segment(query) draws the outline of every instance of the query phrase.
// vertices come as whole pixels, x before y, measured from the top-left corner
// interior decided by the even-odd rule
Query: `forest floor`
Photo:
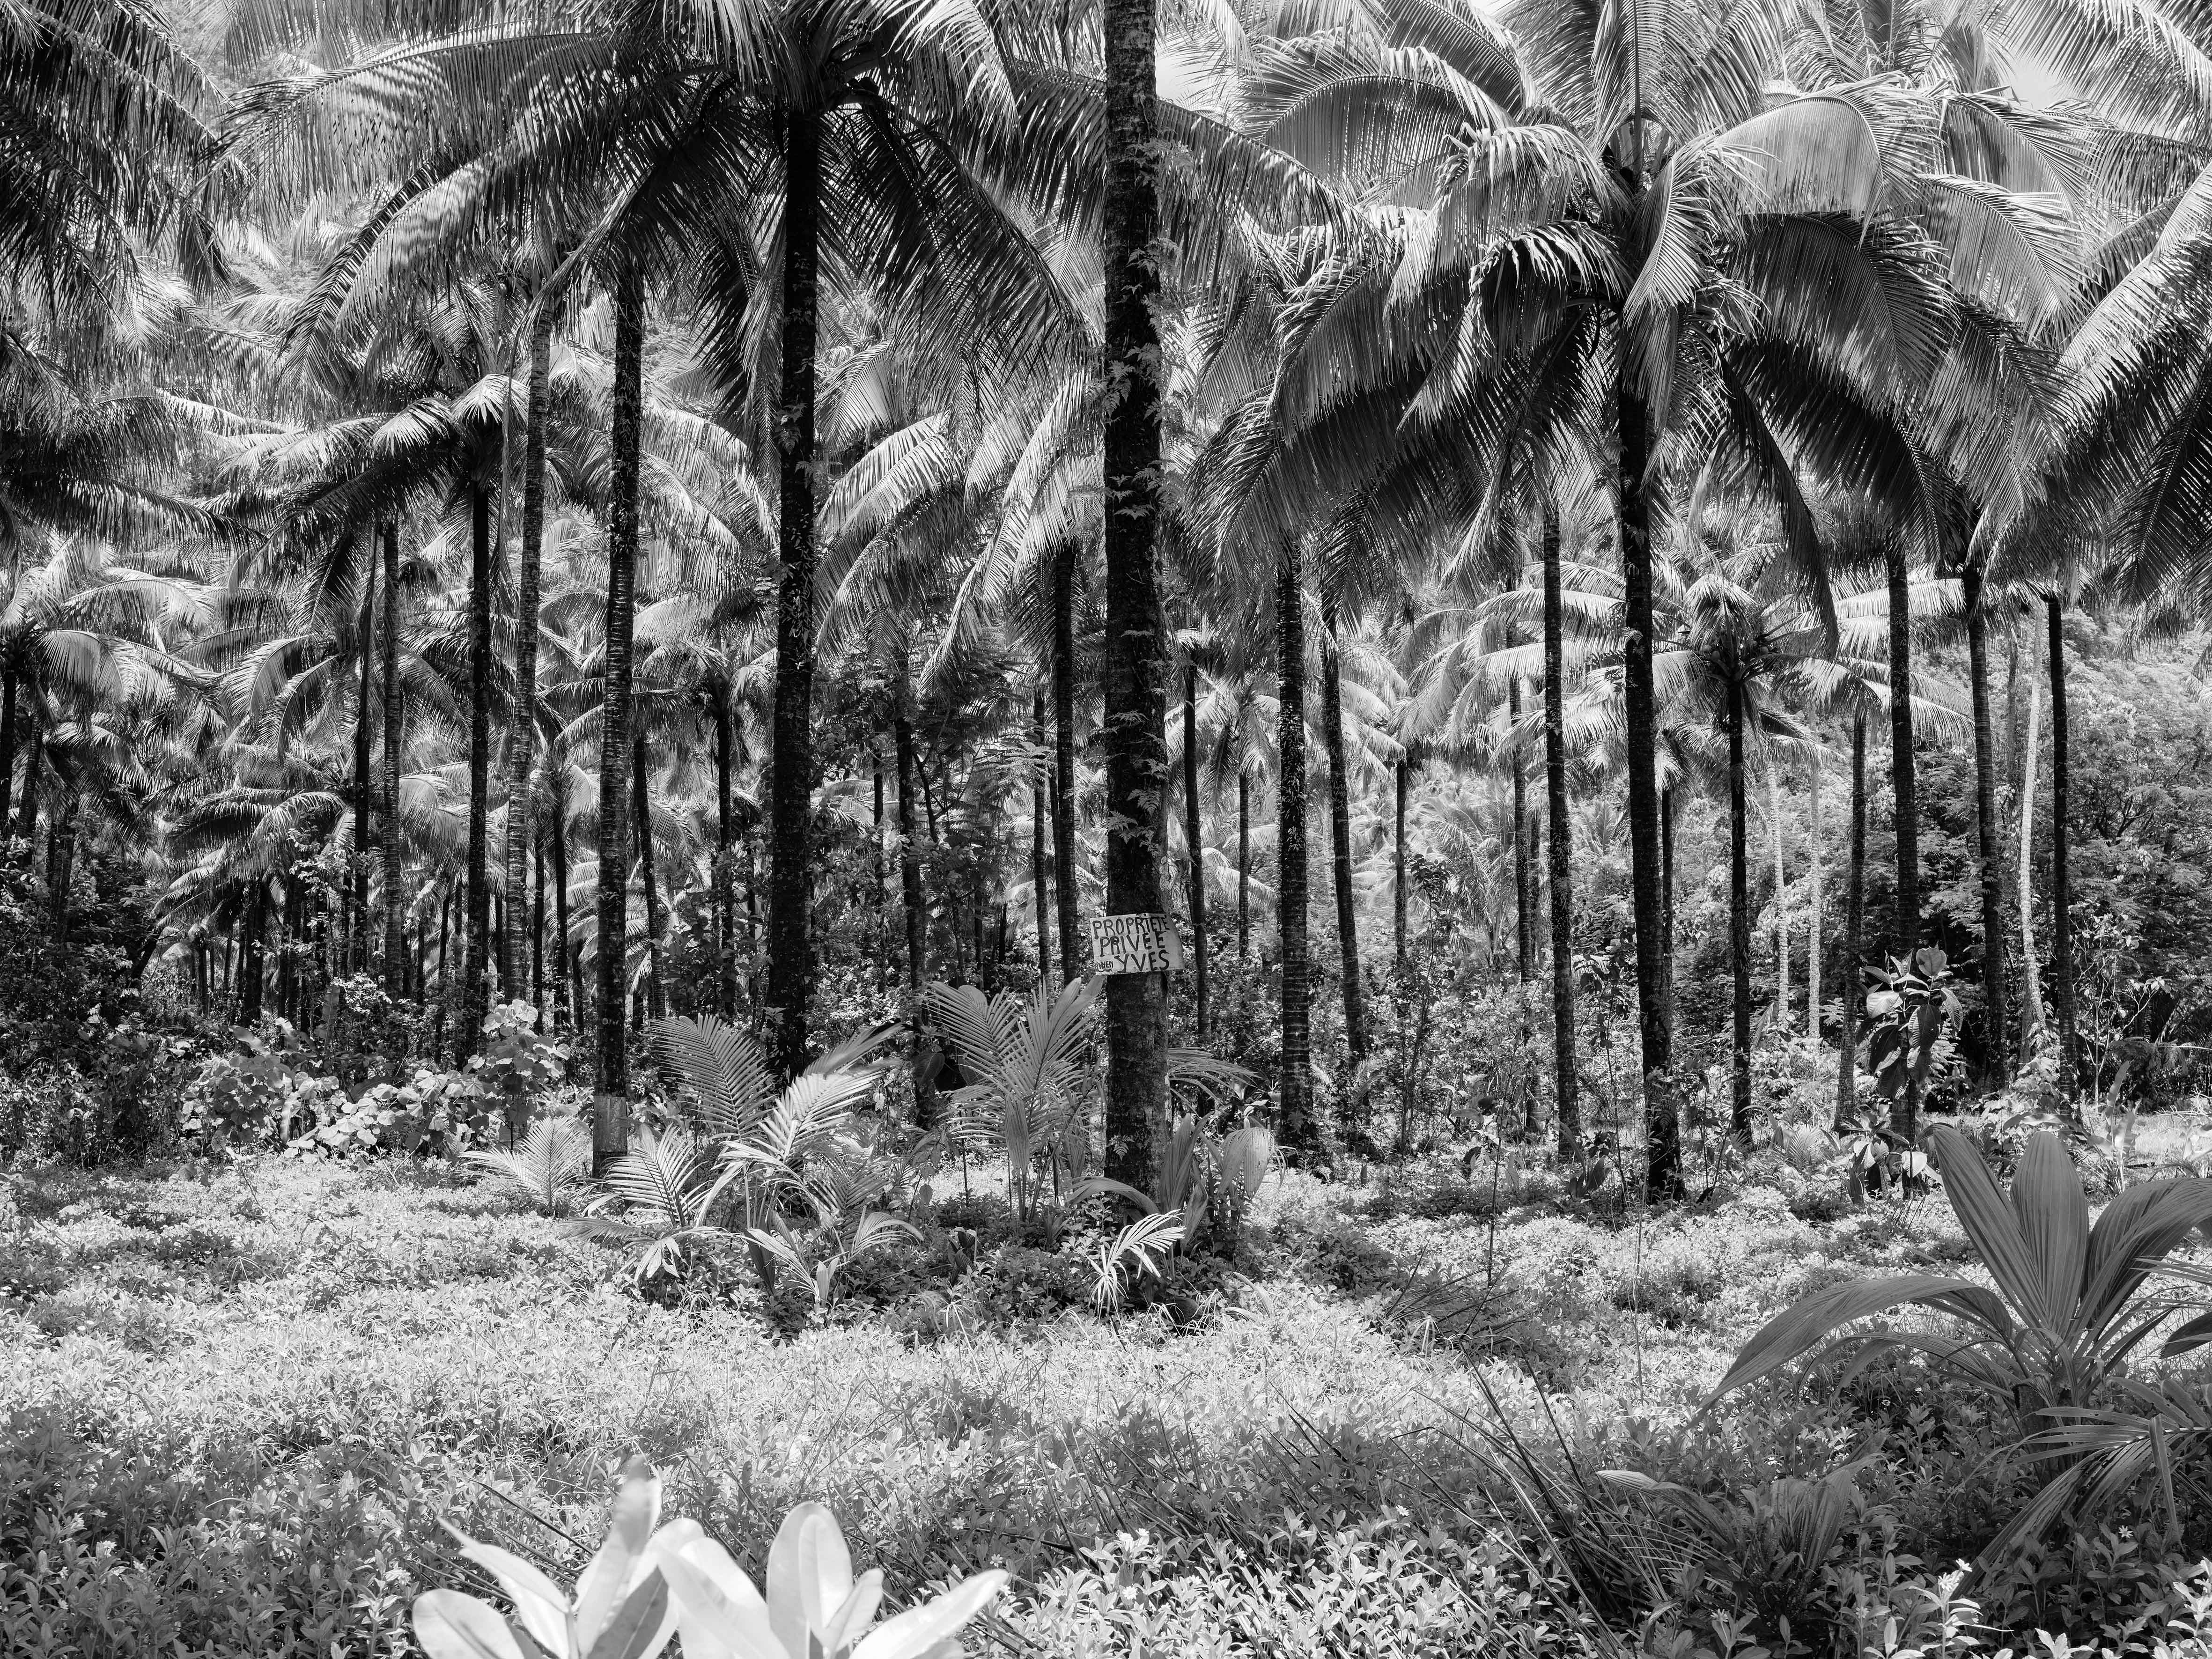
[[[1192,1534],[1293,1515],[1353,1518],[1402,1505],[1432,1518],[1464,1498],[1452,1466],[1503,1419],[1517,1437],[1622,1442],[1680,1431],[1760,1322],[1819,1285],[1883,1270],[1977,1271],[1940,1195],[1846,1207],[1819,1181],[1766,1154],[1706,1206],[1640,1216],[1515,1193],[1509,1173],[1435,1162],[1365,1186],[1279,1176],[1258,1206],[1253,1277],[1228,1306],[1181,1330],[1156,1317],[1105,1322],[1087,1310],[930,1339],[860,1298],[788,1338],[744,1305],[660,1308],[634,1295],[618,1255],[451,1165],[401,1161],[349,1164],[262,1158],[106,1172],[36,1171],[0,1183],[0,1389],[19,1445],[34,1425],[200,1476],[210,1499],[290,1467],[384,1486],[404,1467],[423,1501],[459,1507],[477,1528],[573,1570],[603,1515],[611,1469],[641,1449],[665,1471],[670,1513],[694,1516],[744,1553],[798,1500],[827,1500],[862,1556],[908,1584],[1005,1564],[1036,1594],[1116,1534]],[[2197,1129],[2177,1121],[2155,1132],[2180,1144]]]

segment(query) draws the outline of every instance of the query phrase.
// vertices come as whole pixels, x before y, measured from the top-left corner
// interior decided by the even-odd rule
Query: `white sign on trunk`
[[[1181,970],[1185,962],[1183,947],[1174,918],[1164,915],[1136,914],[1094,917],[1089,922],[1091,973],[1102,975]]]

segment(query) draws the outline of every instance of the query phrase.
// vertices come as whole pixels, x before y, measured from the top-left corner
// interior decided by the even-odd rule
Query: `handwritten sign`
[[[1091,972],[1099,975],[1158,972],[1181,969],[1185,964],[1184,949],[1173,918],[1164,915],[1136,914],[1092,918],[1089,923]]]

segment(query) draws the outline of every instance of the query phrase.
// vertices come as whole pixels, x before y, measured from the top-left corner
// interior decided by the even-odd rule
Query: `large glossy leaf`
[[[585,1654],[591,1655],[600,1633],[628,1596],[643,1571],[649,1570],[647,1550],[658,1516],[660,1486],[647,1460],[635,1456],[624,1467],[607,1537],[578,1580],[575,1608],[577,1642]]]
[[[587,1659],[652,1659],[665,1646],[675,1626],[676,1613],[666,1582],[656,1567],[647,1565],[645,1577],[640,1580],[616,1609],[589,1648]]]
[[[799,1504],[786,1516],[771,1546],[768,1566],[767,1599],[772,1630],[789,1654],[807,1653],[811,1633],[820,1632],[850,1594],[854,1584],[849,1553],[834,1515],[819,1502]]]
[[[685,1659],[792,1659],[773,1632],[767,1605],[749,1577],[720,1543],[702,1535],[660,1557],[658,1565],[678,1606],[678,1625]]]
[[[1949,1125],[1939,1125],[1930,1132],[1926,1144],[1944,1182],[1944,1191],[1975,1249],[2016,1316],[2048,1332],[2055,1328],[2046,1301],[2044,1275],[2012,1210],[2006,1205],[1977,1149]]]
[[[2090,1226],[2087,1200],[2081,1181],[2057,1135],[2046,1130],[2030,1138],[2016,1164],[2011,1201],[2021,1235],[2038,1266],[2049,1330],[2058,1332],[2072,1328],[2081,1305]]]
[[[972,1577],[928,1603],[890,1620],[866,1637],[853,1651],[853,1659],[921,1659],[943,1642],[958,1634],[999,1593],[1008,1581],[1007,1573],[994,1570]]]
[[[1911,1304],[1930,1306],[1983,1325],[2001,1339],[2008,1334],[2004,1309],[1985,1289],[1956,1279],[1933,1275],[1901,1275],[1839,1285],[1804,1298],[1770,1320],[1745,1346],[1707,1404],[1768,1375],[1820,1347],[1850,1322]]]
[[[561,1654],[567,1646],[568,1597],[552,1579],[531,1563],[500,1547],[469,1539],[461,1547],[462,1555],[483,1566],[495,1577],[515,1606],[518,1620],[526,1632],[550,1653]]]
[[[439,1589],[419,1595],[413,1606],[413,1625],[416,1638],[431,1659],[524,1659],[521,1646],[506,1622],[486,1603],[455,1590]]]

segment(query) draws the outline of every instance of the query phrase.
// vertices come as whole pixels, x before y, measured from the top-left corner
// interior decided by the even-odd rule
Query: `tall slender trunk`
[[[1752,926],[1748,891],[1748,830],[1745,766],[1744,698],[1741,686],[1731,683],[1728,689],[1726,716],[1729,769],[1730,944],[1732,1001],[1731,1092],[1730,1131],[1735,1139],[1747,1147],[1751,1136],[1751,981]]]
[[[644,902],[647,956],[647,1009],[653,1018],[665,1018],[668,1011],[662,951],[663,915],[658,888],[648,790],[647,742],[641,721],[634,728],[632,780],[633,797],[632,814]]]
[[[1650,513],[1645,477],[1651,453],[1650,412],[1631,381],[1633,371],[1624,349],[1618,389],[1619,453],[1617,483],[1626,636],[1623,668],[1632,898],[1636,939],[1637,984],[1647,1145],[1646,1197],[1653,1200],[1679,1196],[1683,1190],[1666,957],[1662,830],[1656,769],[1658,729],[1653,654],[1655,629]]]
[[[926,978],[927,921],[915,817],[917,762],[912,726],[907,708],[907,689],[902,682],[893,727],[897,768],[897,801],[902,889],[905,924],[908,989],[918,991]]]
[[[1841,975],[1839,1049],[1836,1121],[1838,1126],[1855,1119],[1857,1112],[1856,1052],[1859,1012],[1863,994],[1861,966],[1863,948],[1865,854],[1867,813],[1866,764],[1866,717],[1863,709],[1852,715],[1850,845],[1845,904],[1845,935]]]
[[[1205,869],[1200,796],[1196,712],[1197,671],[1194,665],[1185,665],[1183,720],[1183,784],[1185,828],[1189,868],[1189,902],[1194,954],[1196,1040],[1203,1044],[1209,1030],[1208,1004],[1209,942],[1206,931]]]
[[[1517,739],[1522,712],[1522,689],[1518,674],[1508,678],[1508,755],[1510,762],[1516,909],[1516,976],[1524,985],[1532,975],[1534,923],[1531,876],[1530,845],[1525,833],[1529,824],[1526,793],[1526,778]]]
[[[547,902],[545,860],[542,843],[533,837],[534,873],[534,902],[532,910],[531,943],[531,971],[532,1000],[537,1017],[537,1029],[542,1031],[544,1026],[545,990],[544,950]]]
[[[2034,672],[2035,641],[2030,635],[2029,685],[2019,792],[2020,815],[2017,866],[2018,901],[2021,939],[2022,994],[2020,1023],[2021,1053],[2024,1062],[2036,1036],[2043,1030],[2045,1016],[2037,952],[2033,930],[2033,827],[2042,687],[2040,677]]]
[[[1164,732],[1164,679],[1170,647],[1158,584],[1162,452],[1159,316],[1162,302],[1154,0],[1104,0],[1103,17],[1105,143],[1102,237],[1104,284],[1103,381],[1111,389],[1103,430],[1107,635],[1105,641],[1106,906],[1110,914],[1157,914],[1162,910],[1167,763]],[[1165,975],[1114,975],[1106,986],[1106,1174],[1149,1191],[1158,1147],[1165,1141],[1168,1111]]]
[[[1410,767],[1410,759],[1402,753],[1395,769],[1394,844],[1394,950],[1395,967],[1401,980],[1407,970],[1407,835]]]
[[[81,799],[75,787],[69,788],[54,823],[50,842],[48,862],[49,897],[54,939],[58,945],[66,945],[68,937],[69,902],[72,878],[77,823]]]
[[[567,828],[556,797],[555,810],[545,829],[552,868],[557,1005],[571,1029],[580,1029],[577,962],[571,929],[568,856]]]
[[[470,605],[470,665],[471,695],[469,753],[470,799],[467,851],[468,909],[465,981],[454,1039],[455,1060],[463,1063],[477,1050],[489,997],[489,958],[491,886],[488,872],[489,799],[490,779],[489,740],[491,720],[491,594],[493,545],[489,491],[480,484],[471,486],[471,555]]]
[[[365,974],[370,969],[372,956],[368,910],[369,858],[373,834],[371,818],[371,702],[377,567],[374,550],[365,562],[364,593],[359,617],[356,708],[353,758],[354,820],[347,969]]]
[[[1348,1060],[1347,1094],[1356,1097],[1363,1092],[1355,1081],[1367,1054],[1363,987],[1361,982],[1349,828],[1347,769],[1342,723],[1340,657],[1332,632],[1325,629],[1322,652],[1323,738],[1328,763],[1332,863]]]
[[[396,521],[386,520],[378,527],[384,568],[382,680],[382,814],[380,844],[387,993],[395,996],[404,995],[406,958],[402,881],[403,846],[398,815],[404,728],[404,708],[398,668],[401,647],[398,532]]]
[[[714,728],[716,776],[716,846],[714,890],[719,937],[718,963],[718,1012],[726,1021],[736,1018],[738,984],[734,880],[732,861],[733,850],[733,723],[730,687],[726,679],[718,679],[710,684]],[[881,780],[878,775],[878,836],[877,842],[878,904],[880,901],[881,873],[880,805]]]
[[[25,762],[23,793],[19,804],[13,838],[26,843],[25,866],[31,867],[31,846],[35,838],[39,805],[40,775],[44,757],[44,736],[34,716],[26,720],[27,748]]]
[[[1793,1009],[1790,989],[1790,947],[1786,907],[1786,861],[1781,816],[1780,765],[1778,757],[1767,766],[1768,811],[1774,870],[1774,925],[1777,969],[1777,1022],[1779,1031],[1786,1033],[1793,1028]]]
[[[2051,692],[2052,771],[2051,880],[2052,947],[2051,970],[2053,1008],[2057,1024],[2063,1086],[2069,1100],[2079,1099],[2081,1059],[2075,1008],[2069,872],[2068,861],[2070,826],[2070,796],[2062,596],[2053,593],[2046,597],[2048,667]]]
[[[1564,642],[1560,525],[1555,501],[1546,499],[1542,523],[1545,769],[1547,809],[1557,1146],[1563,1159],[1578,1153],[1580,1132],[1572,940],[1572,841],[1564,727]]]
[[[770,813],[766,1017],[769,1049],[776,1067],[788,1076],[801,1073],[808,1060],[807,1003],[814,980],[809,921],[812,753],[811,713],[814,667],[816,542],[816,355],[818,319],[818,241],[822,185],[820,111],[808,108],[790,110],[785,118],[786,186],[781,378],[775,434],[780,462],[781,553]]]
[[[1661,969],[1666,1016],[1670,1030],[1674,1023],[1674,973],[1676,922],[1675,888],[1679,780],[1671,782],[1662,791],[1660,799],[1661,837],[1661,902],[1662,932]]]
[[[535,842],[532,822],[534,810],[531,785],[534,757],[540,580],[546,484],[546,443],[550,400],[550,362],[555,307],[541,300],[530,334],[526,422],[515,615],[515,701],[507,732],[505,842],[506,891],[518,898],[526,891],[529,853]],[[503,974],[510,989],[520,983],[519,939],[513,931],[502,933]]]
[[[1249,960],[1249,879],[1250,866],[1249,846],[1249,770],[1240,765],[1238,775],[1238,952],[1240,961]]]
[[[597,844],[597,965],[594,1012],[597,1030],[593,1152],[595,1173],[628,1150],[628,1037],[625,1030],[629,832],[625,785],[631,763],[635,599],[639,537],[639,498],[642,404],[641,371],[645,304],[643,272],[631,261],[617,277],[614,379],[611,428],[612,462],[607,544],[608,574]]]
[[[1983,570],[1978,559],[1969,557],[1962,569],[1974,738],[1977,843],[1984,947],[1982,968],[1987,1058],[1990,1082],[2000,1090],[2008,1083],[2009,1028],[2002,902],[2002,833],[1997,815],[1996,781],[1997,763],[1990,702]]]
[[[1901,542],[1893,538],[1887,550],[1892,754],[1891,758],[1896,856],[1895,907],[1890,947],[1894,955],[1909,957],[1918,944],[1920,913],[1916,776],[1913,743],[1910,621],[1910,574],[1905,550]]]
[[[1821,975],[1824,832],[1823,779],[1819,744],[1808,744],[1810,835],[1808,878],[1808,916],[1807,957],[1808,1000],[1808,1033],[1817,1043],[1821,1033]]]
[[[18,677],[12,663],[0,672],[0,832],[4,832],[11,802],[15,756],[15,736],[17,710]]]
[[[1050,812],[1048,779],[1032,785],[1031,871],[1039,986],[1048,986],[1052,979],[1051,913],[1053,905],[1048,832]],[[1040,756],[1046,754],[1044,732],[1047,712],[1045,694],[1041,688],[1033,697],[1031,738]],[[881,817],[881,778],[878,772],[878,820]]]
[[[242,930],[237,975],[236,1023],[251,1026],[261,1017],[264,991],[264,942],[267,922],[267,878],[257,877],[250,891]]]
[[[1071,983],[1080,975],[1084,957],[1080,939],[1076,872],[1078,850],[1074,821],[1074,705],[1073,586],[1077,544],[1064,538],[1054,552],[1053,673],[1054,742],[1052,812],[1054,873],[1060,935],[1061,982]]]
[[[1280,971],[1281,1073],[1279,1085],[1279,1131],[1285,1146],[1303,1152],[1326,1153],[1330,1138],[1312,1107],[1310,1085],[1310,978],[1307,932],[1308,876],[1306,851],[1305,682],[1301,548],[1293,537],[1284,541],[1278,588],[1277,615],[1279,668],[1278,901]]]
[[[1908,960],[1918,946],[1921,921],[1917,848],[1917,777],[1913,742],[1909,567],[1903,541],[1893,537],[1887,550],[1893,821],[1896,851],[1895,907],[1892,932],[1892,952]],[[1893,1114],[1893,1130],[1909,1146],[1917,1141],[1921,1091],[1917,1079],[1909,1073]]]

